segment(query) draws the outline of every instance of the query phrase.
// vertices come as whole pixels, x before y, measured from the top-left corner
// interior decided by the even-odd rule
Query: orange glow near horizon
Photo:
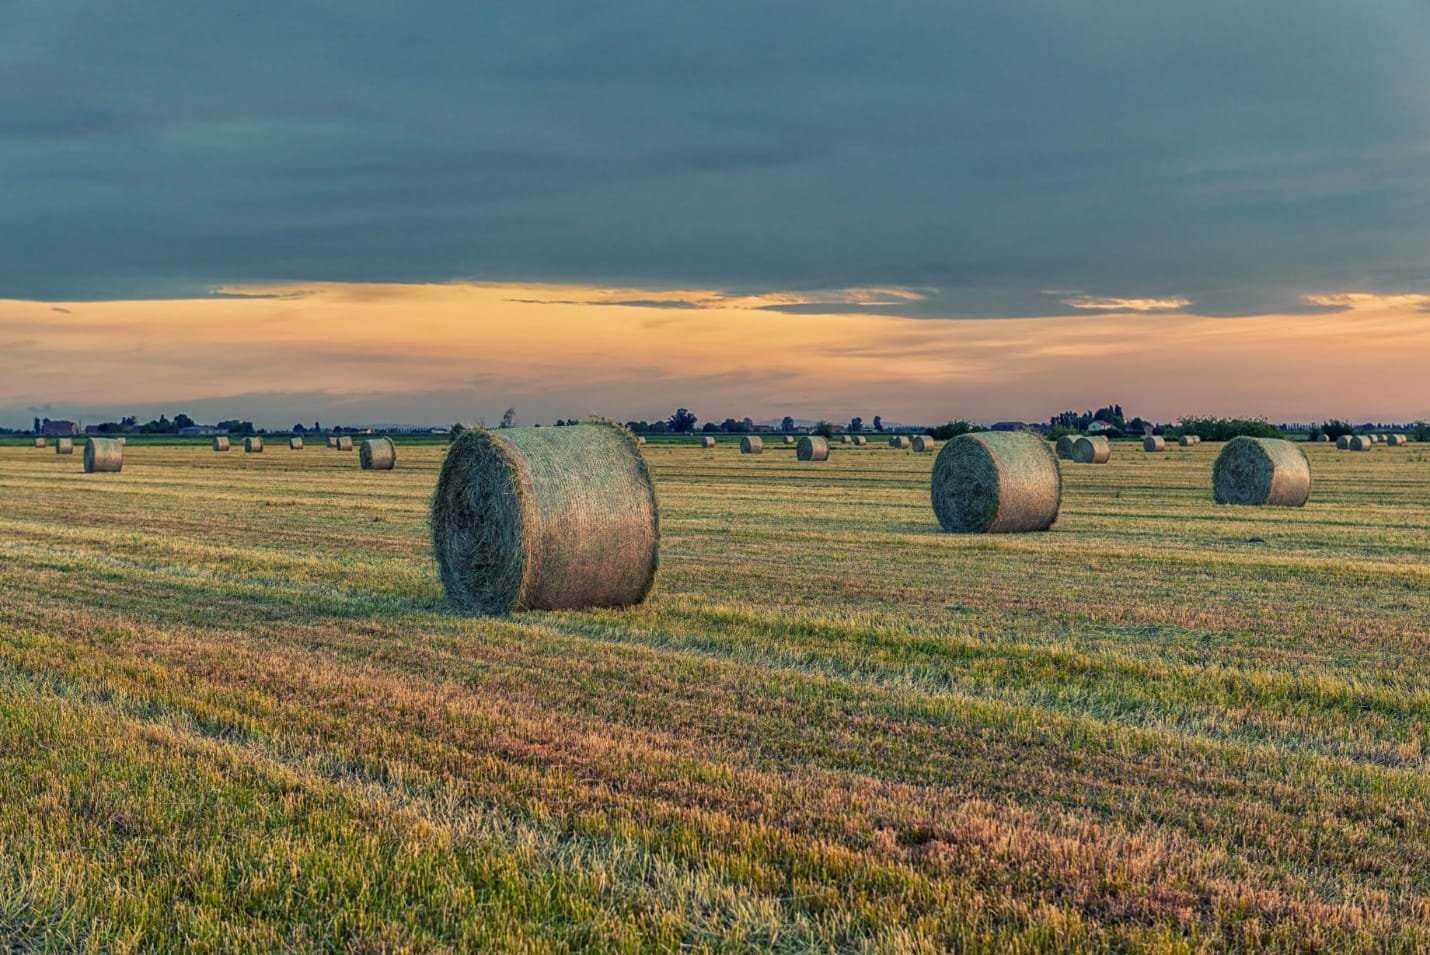
[[[882,415],[888,420],[931,422],[954,418],[1043,420],[1053,412],[1119,402],[1130,411],[1165,421],[1184,414],[1262,415],[1277,421],[1333,416],[1406,420],[1430,416],[1430,397],[1420,383],[1430,352],[1430,296],[1339,293],[1306,297],[1333,312],[1226,319],[1175,311],[1098,314],[1079,302],[1076,314],[1022,319],[912,319],[879,312],[880,307],[916,300],[920,293],[901,289],[853,289],[731,297],[712,290],[661,291],[524,284],[365,285],[313,284],[225,289],[223,298],[72,303],[0,302],[0,413],[28,422],[26,407],[48,404],[60,418],[70,409],[106,409],[231,398],[242,415],[242,400],[267,395],[321,396],[330,406],[400,404],[405,418],[431,422],[496,416],[509,403],[525,409],[528,422],[598,412],[626,418],[656,418],[683,404],[705,417]],[[800,315],[767,310],[770,305],[801,305]],[[817,310],[821,304],[864,308],[859,312]]]

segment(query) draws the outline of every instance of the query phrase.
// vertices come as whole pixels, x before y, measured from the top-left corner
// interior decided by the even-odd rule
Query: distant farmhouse
[[[63,420],[52,420],[46,419],[41,426],[40,434],[48,436],[55,435],[75,435],[80,433],[80,429],[75,422]]]
[[[177,435],[187,437],[204,436],[223,435],[228,433],[227,429],[220,428],[212,425],[193,425],[178,429]]]

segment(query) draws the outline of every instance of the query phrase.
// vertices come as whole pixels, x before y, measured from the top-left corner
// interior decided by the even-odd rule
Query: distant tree
[[[721,430],[720,426],[712,422],[707,422],[702,426],[701,431],[706,434],[719,432]]]
[[[821,419],[816,424],[813,432],[828,439],[833,436],[833,426],[827,421]]]
[[[467,428],[460,422],[455,422],[449,430],[449,441],[455,441]]]
[[[294,434],[303,434],[307,432],[306,427],[302,423],[298,423],[294,425],[292,430]]]
[[[1234,437],[1243,435],[1255,437],[1278,437],[1281,433],[1264,419],[1205,418],[1191,417],[1182,417],[1177,428],[1178,436],[1191,434],[1199,437],[1205,441],[1227,441]]]
[[[795,422],[792,416],[787,415],[782,418],[780,425],[780,430],[784,432],[792,432],[795,427]]]
[[[1417,442],[1425,442],[1430,441],[1430,424],[1422,420],[1414,423],[1411,429],[1411,438]]]
[[[752,418],[747,416],[740,421],[740,429],[744,432],[753,432],[755,429],[755,423]]]
[[[738,433],[741,429],[741,422],[731,417],[724,420],[720,425],[720,429],[727,433]]]
[[[863,421],[861,417],[855,415],[850,421],[847,430],[851,432],[859,432],[863,430]]]
[[[951,421],[946,424],[927,429],[925,433],[941,441],[946,441],[963,434],[984,431],[984,428],[965,420]]]
[[[321,432],[322,429],[319,421],[315,420],[312,429],[313,432]]]
[[[195,423],[191,417],[184,413],[180,413],[172,420],[176,431],[183,428],[193,427]]]
[[[873,419],[873,423],[872,427],[875,432],[882,432],[884,430],[881,416],[877,415]]]
[[[507,429],[515,426],[517,419],[516,408],[510,407],[503,412],[498,428]]]
[[[1321,434],[1326,434],[1333,440],[1345,435],[1354,434],[1356,430],[1352,424],[1338,419],[1330,419],[1318,426],[1313,425],[1308,439],[1313,441]]]
[[[688,433],[693,431],[698,420],[696,416],[684,408],[679,408],[669,419],[669,429],[675,433]]]
[[[33,433],[40,434],[43,430],[40,418],[35,416],[33,427]]]

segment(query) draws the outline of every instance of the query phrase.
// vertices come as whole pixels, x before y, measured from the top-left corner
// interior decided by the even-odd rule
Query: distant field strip
[[[661,504],[661,568],[652,597],[640,608],[469,620],[448,611],[429,551],[428,504],[445,447],[399,442],[395,472],[361,472],[354,454],[273,441],[261,455],[130,442],[121,474],[82,474],[78,456],[0,446],[0,951],[878,951],[1421,951],[1430,944],[1430,461],[1418,445],[1353,454],[1310,445],[1313,493],[1305,509],[1222,508],[1211,502],[1212,444],[1151,454],[1119,442],[1108,465],[1063,464],[1063,513],[1048,534],[966,537],[941,533],[928,500],[932,454],[832,445],[829,462],[796,463],[794,448],[770,441],[761,455],[652,441],[645,449]]]

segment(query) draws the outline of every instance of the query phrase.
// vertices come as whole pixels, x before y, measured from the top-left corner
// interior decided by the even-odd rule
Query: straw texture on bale
[[[1199,436],[1193,435],[1182,435],[1178,442],[1180,446],[1185,447],[1193,446],[1201,442]]]
[[[349,451],[353,450],[353,439],[349,436],[340,436],[336,438],[336,449],[340,451]]]
[[[1057,439],[1055,447],[1056,453],[1056,458],[1064,460],[1071,460],[1073,456],[1072,452],[1075,439],[1070,435],[1062,435]]]
[[[917,453],[928,453],[936,450],[936,442],[932,437],[924,435],[918,435],[913,438],[911,442],[911,450]]]
[[[1352,436],[1343,434],[1336,439],[1336,445],[1339,450],[1349,450]]]
[[[87,438],[83,458],[83,468],[85,473],[105,473],[120,472],[122,468],[124,448],[116,438]]]
[[[741,438],[740,447],[741,454],[761,454],[763,451],[763,443],[762,438],[755,436],[746,436]]]
[[[853,442],[855,446],[863,446],[867,445],[867,437],[862,435],[858,435],[853,438]]]
[[[802,437],[797,446],[797,460],[802,461],[824,461],[828,459],[829,449],[827,441],[824,437],[812,435]]]
[[[658,562],[659,527],[657,502],[647,467],[628,431],[609,424],[594,423],[558,428],[469,429],[453,442],[440,473],[431,513],[434,552],[449,601],[461,611],[474,614],[504,614],[522,610],[625,606],[642,602],[653,584]]]
[[[709,435],[701,437],[701,448],[714,448],[716,444],[715,438]]]
[[[943,530],[960,533],[1015,533],[1047,530],[1056,520],[1060,505],[1062,481],[1055,453],[1041,437],[1028,432],[983,432],[961,435],[945,445],[935,461],[931,479],[932,506]]]
[[[34,448],[45,448],[48,446],[47,439],[43,437],[36,437],[34,440]]]
[[[396,454],[394,441],[387,437],[380,437],[362,441],[359,452],[361,470],[391,470],[395,468]]]
[[[1144,437],[1143,446],[1145,452],[1160,452],[1165,451],[1166,445],[1164,437],[1148,435]]]
[[[230,448],[230,439],[225,436],[215,436],[212,441],[212,450],[216,452],[227,452]]]
[[[288,444],[290,450],[302,450],[304,446],[303,438],[294,436],[296,437],[290,437]]]
[[[897,435],[890,437],[889,442],[890,447],[901,449],[908,449],[912,446],[909,437]]]
[[[1352,436],[1349,442],[1349,450],[1354,451],[1369,451],[1374,445],[1374,441],[1368,436]]]
[[[1220,452],[1213,466],[1213,492],[1215,501],[1220,504],[1285,506],[1298,507],[1305,505],[1311,491],[1311,475],[1309,463],[1303,451],[1294,443],[1281,439],[1238,436],[1229,441]]]
[[[336,449],[338,445],[337,437],[333,436],[329,436],[327,439],[327,447],[330,448]]]
[[[73,440],[68,437],[62,437],[56,439],[55,447],[56,453],[62,455],[73,454]]]
[[[1073,446],[1073,462],[1085,464],[1099,464],[1106,463],[1110,458],[1110,443],[1106,437],[1100,436],[1083,436],[1076,439]]]
[[[243,445],[245,453],[262,453],[264,449],[263,438],[254,436],[244,438]]]

